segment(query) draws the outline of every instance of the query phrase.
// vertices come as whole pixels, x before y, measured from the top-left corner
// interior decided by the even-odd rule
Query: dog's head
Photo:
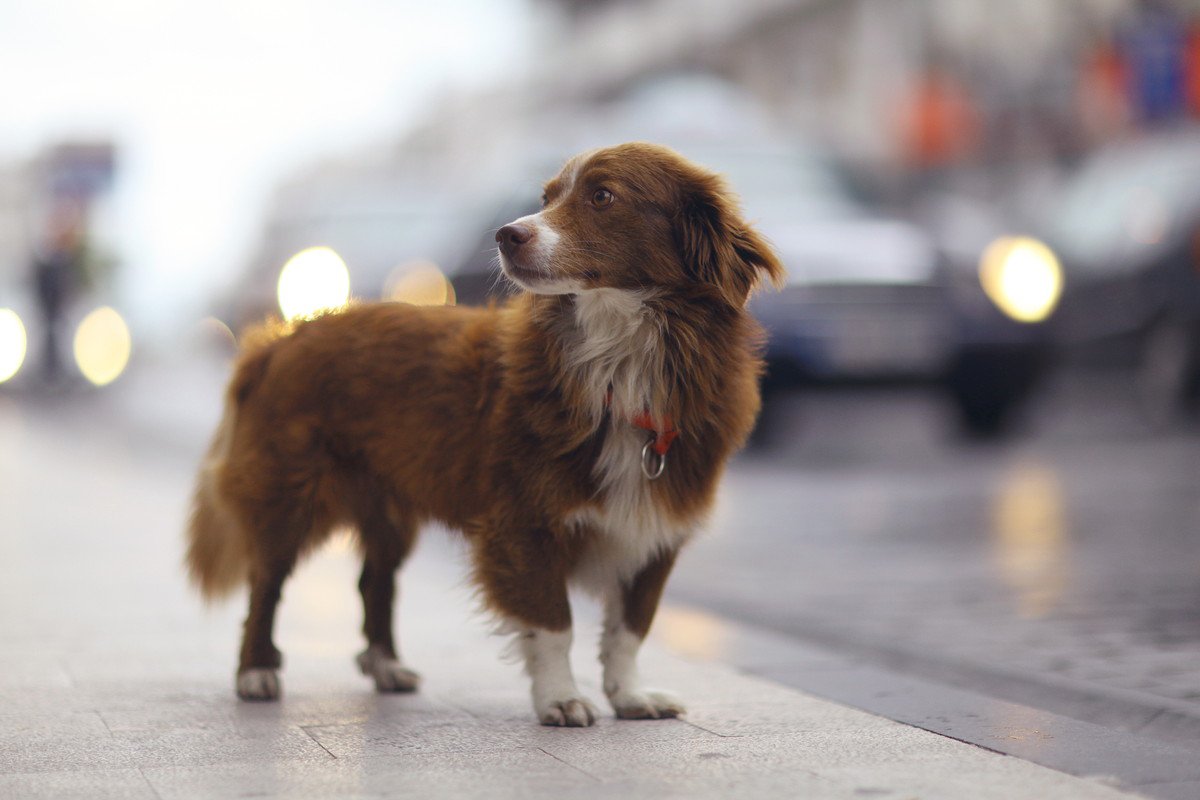
[[[706,289],[722,301],[741,308],[762,276],[778,284],[785,272],[768,243],[744,221],[736,201],[721,178],[665,147],[644,143],[630,143],[577,155],[544,188],[542,210],[501,227],[496,235],[503,271],[518,286],[538,294],[571,294],[597,288],[662,291],[685,287]]]

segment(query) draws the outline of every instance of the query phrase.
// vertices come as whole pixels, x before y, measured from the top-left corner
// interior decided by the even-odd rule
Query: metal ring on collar
[[[657,479],[662,475],[665,470],[666,460],[666,455],[657,453],[653,448],[654,441],[650,440],[644,445],[641,456],[641,466],[643,473],[647,479],[652,481]]]

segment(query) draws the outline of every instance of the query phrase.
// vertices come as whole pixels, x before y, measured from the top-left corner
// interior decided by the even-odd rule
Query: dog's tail
[[[249,543],[245,532],[222,495],[220,481],[231,451],[240,407],[262,379],[271,355],[271,344],[285,332],[282,328],[265,326],[249,334],[227,394],[223,415],[197,476],[187,534],[188,545],[185,561],[190,578],[206,600],[213,601],[226,597],[249,578]]]
[[[227,399],[224,414],[197,477],[187,535],[188,543],[186,562],[190,577],[206,600],[216,600],[229,594],[248,577],[245,541],[240,527],[220,496],[218,481],[230,448],[236,413],[234,397]]]

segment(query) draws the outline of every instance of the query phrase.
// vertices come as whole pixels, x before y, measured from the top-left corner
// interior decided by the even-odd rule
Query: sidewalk
[[[334,547],[309,562],[286,587],[276,639],[286,657],[283,700],[276,704],[243,704],[233,697],[231,680],[243,601],[208,610],[187,590],[179,565],[190,463],[91,427],[84,418],[53,419],[0,397],[0,643],[0,798],[359,797],[526,797],[1081,798],[1130,797],[1098,779],[1081,779],[804,694],[722,664],[679,655],[676,644],[702,657],[723,623],[667,608],[642,661],[650,684],[678,691],[691,708],[686,720],[619,722],[607,716],[591,729],[549,729],[533,722],[523,675],[498,657],[506,642],[488,634],[487,621],[474,614],[460,559],[442,534],[431,530],[401,580],[400,639],[407,661],[426,678],[420,695],[378,696],[352,666],[359,643],[355,560],[346,547]],[[582,602],[574,660],[581,686],[603,707],[594,653],[599,631],[592,606]]]

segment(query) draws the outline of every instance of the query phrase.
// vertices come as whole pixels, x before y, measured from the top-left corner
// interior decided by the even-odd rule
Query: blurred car
[[[783,391],[814,382],[920,381],[942,387],[954,401],[968,430],[984,435],[999,432],[1015,406],[1028,395],[1045,361],[1044,324],[1017,321],[988,296],[978,277],[967,283],[951,274],[928,235],[910,223],[876,214],[855,194],[852,181],[833,159],[818,150],[772,145],[739,146],[675,145],[683,154],[725,175],[742,199],[748,217],[776,246],[788,271],[788,283],[781,292],[761,292],[751,302],[751,309],[768,331],[767,370],[763,385],[766,404],[759,436],[769,437],[773,402]],[[528,198],[519,195],[502,202],[476,243],[450,274],[461,302],[481,302],[508,289],[496,276],[492,235],[500,225],[538,209],[537,195],[531,187]]]
[[[1021,291],[1011,281],[992,294],[973,271],[964,281],[925,231],[908,222],[879,213],[856,192],[847,172],[830,156],[812,148],[782,152],[696,154],[696,158],[726,173],[743,198],[749,215],[774,242],[789,272],[783,292],[758,294],[751,307],[768,331],[766,391],[768,403],[776,391],[814,382],[923,382],[947,392],[968,432],[983,435],[998,434],[1034,386],[1045,362],[1046,340],[1043,319],[1017,320],[1004,292]]]
[[[1061,259],[1066,278],[1062,307],[1055,321],[1055,335],[1067,355],[1094,363],[1098,360],[1131,369],[1145,410],[1153,423],[1165,423],[1184,412],[1195,411],[1200,397],[1200,128],[1190,127],[1106,148],[1096,153],[1071,174],[1034,226]]]
[[[453,181],[438,181],[449,170],[439,162],[415,169],[412,158],[369,153],[357,158],[319,165],[298,173],[278,188],[264,218],[257,243],[236,286],[217,304],[216,315],[237,332],[271,314],[279,314],[280,275],[293,258],[317,248],[332,252],[347,274],[349,295],[365,299],[389,298],[406,277],[438,272],[440,266],[455,257],[464,221],[479,216],[472,196],[457,189]]]

